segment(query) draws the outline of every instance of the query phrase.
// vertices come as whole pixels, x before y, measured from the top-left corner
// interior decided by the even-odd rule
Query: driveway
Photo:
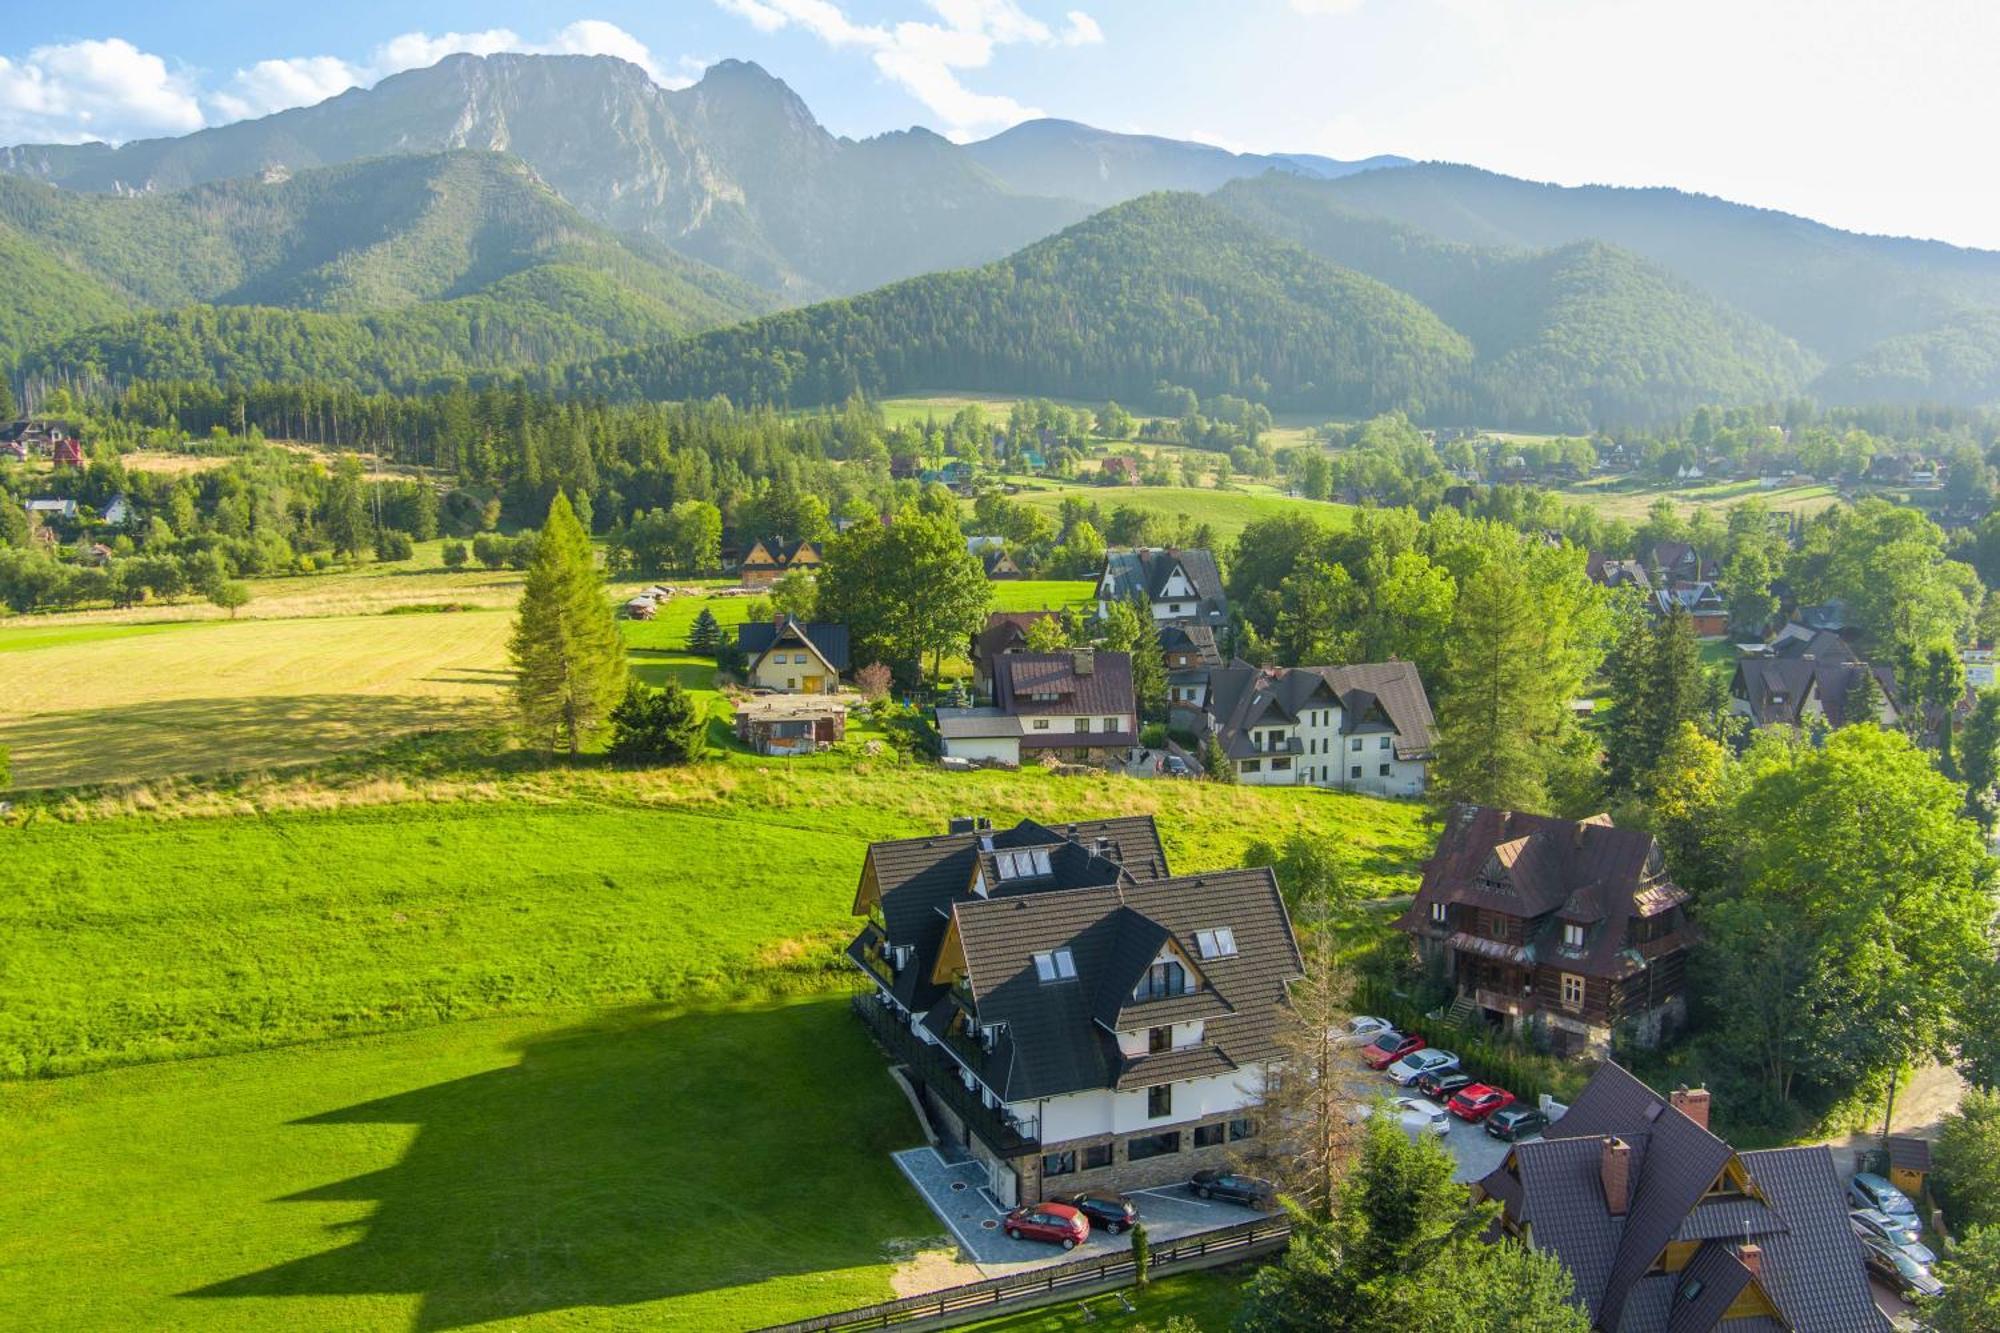
[[[1068,1252],[1055,1245],[1008,1238],[1001,1226],[1006,1212],[989,1191],[986,1166],[977,1162],[948,1163],[934,1148],[921,1146],[892,1154],[895,1161],[954,1235],[969,1260],[990,1278],[1082,1258],[1107,1257],[1130,1249],[1130,1233],[1114,1236],[1095,1229],[1086,1244]],[[1222,1202],[1198,1200],[1178,1186],[1129,1192],[1152,1241],[1156,1243],[1240,1224],[1261,1215],[1254,1210]]]
[[[1449,1130],[1442,1141],[1455,1160],[1454,1181],[1461,1183],[1477,1181],[1499,1167],[1511,1145],[1486,1134],[1482,1126],[1449,1117]],[[1346,1085],[1358,1102],[1371,1102],[1380,1098],[1409,1098],[1422,1102],[1428,1102],[1413,1088],[1398,1088],[1380,1074],[1369,1071],[1357,1071]]]

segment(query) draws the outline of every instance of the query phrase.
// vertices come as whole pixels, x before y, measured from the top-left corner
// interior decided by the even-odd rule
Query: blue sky
[[[166,135],[315,100],[457,50],[589,51],[625,55],[675,87],[720,57],[753,59],[792,85],[830,129],[855,137],[922,123],[963,141],[1038,113],[1247,149],[1448,159],[1559,183],[1666,184],[1805,214],[1845,227],[2000,247],[2000,191],[1985,178],[2000,90],[1987,65],[2000,44],[2000,3],[1963,0],[1229,0],[614,0],[580,5],[504,0],[349,0],[319,5],[220,0],[78,0],[33,6],[10,0],[0,34],[0,143]]]

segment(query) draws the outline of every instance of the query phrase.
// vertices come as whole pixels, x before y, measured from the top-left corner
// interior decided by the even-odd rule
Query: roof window
[[[1033,959],[1039,981],[1046,984],[1054,981],[1075,979],[1077,974],[1071,950],[1067,946],[1052,951],[1034,953]]]
[[[1234,956],[1238,952],[1232,928],[1218,928],[1194,932],[1198,955],[1204,959]]]
[[[1021,878],[1045,876],[1053,874],[1049,850],[1044,847],[1026,850],[997,853],[995,859],[998,875],[1003,881]]]

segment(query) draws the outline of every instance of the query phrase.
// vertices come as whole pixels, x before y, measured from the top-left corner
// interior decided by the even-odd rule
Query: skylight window
[[[995,859],[998,875],[1002,880],[1047,875],[1053,873],[1048,849],[1038,849],[997,853]]]
[[[1054,981],[1075,979],[1077,974],[1071,950],[1065,947],[1053,951],[1034,953],[1033,959],[1039,981],[1046,984]]]
[[[1195,933],[1197,951],[1203,959],[1234,956],[1238,952],[1232,928],[1217,928],[1212,930],[1202,930]]]

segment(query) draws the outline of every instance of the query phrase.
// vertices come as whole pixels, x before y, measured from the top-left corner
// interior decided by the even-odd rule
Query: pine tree
[[[535,548],[509,649],[516,672],[515,694],[523,729],[531,744],[564,749],[574,756],[600,728],[623,693],[626,679],[624,643],[588,541],[566,498],[559,493],[550,505],[548,517]]]
[[[1452,632],[1450,688],[1440,709],[1434,790],[1444,799],[1533,812],[1543,810],[1546,798],[1544,741],[1556,728],[1561,701],[1550,699],[1548,683],[1539,669],[1540,632],[1527,583],[1514,562],[1495,559],[1473,574],[1463,586]]]
[[[692,625],[687,643],[688,651],[713,658],[720,650],[724,642],[722,630],[712,611],[704,605]]]

